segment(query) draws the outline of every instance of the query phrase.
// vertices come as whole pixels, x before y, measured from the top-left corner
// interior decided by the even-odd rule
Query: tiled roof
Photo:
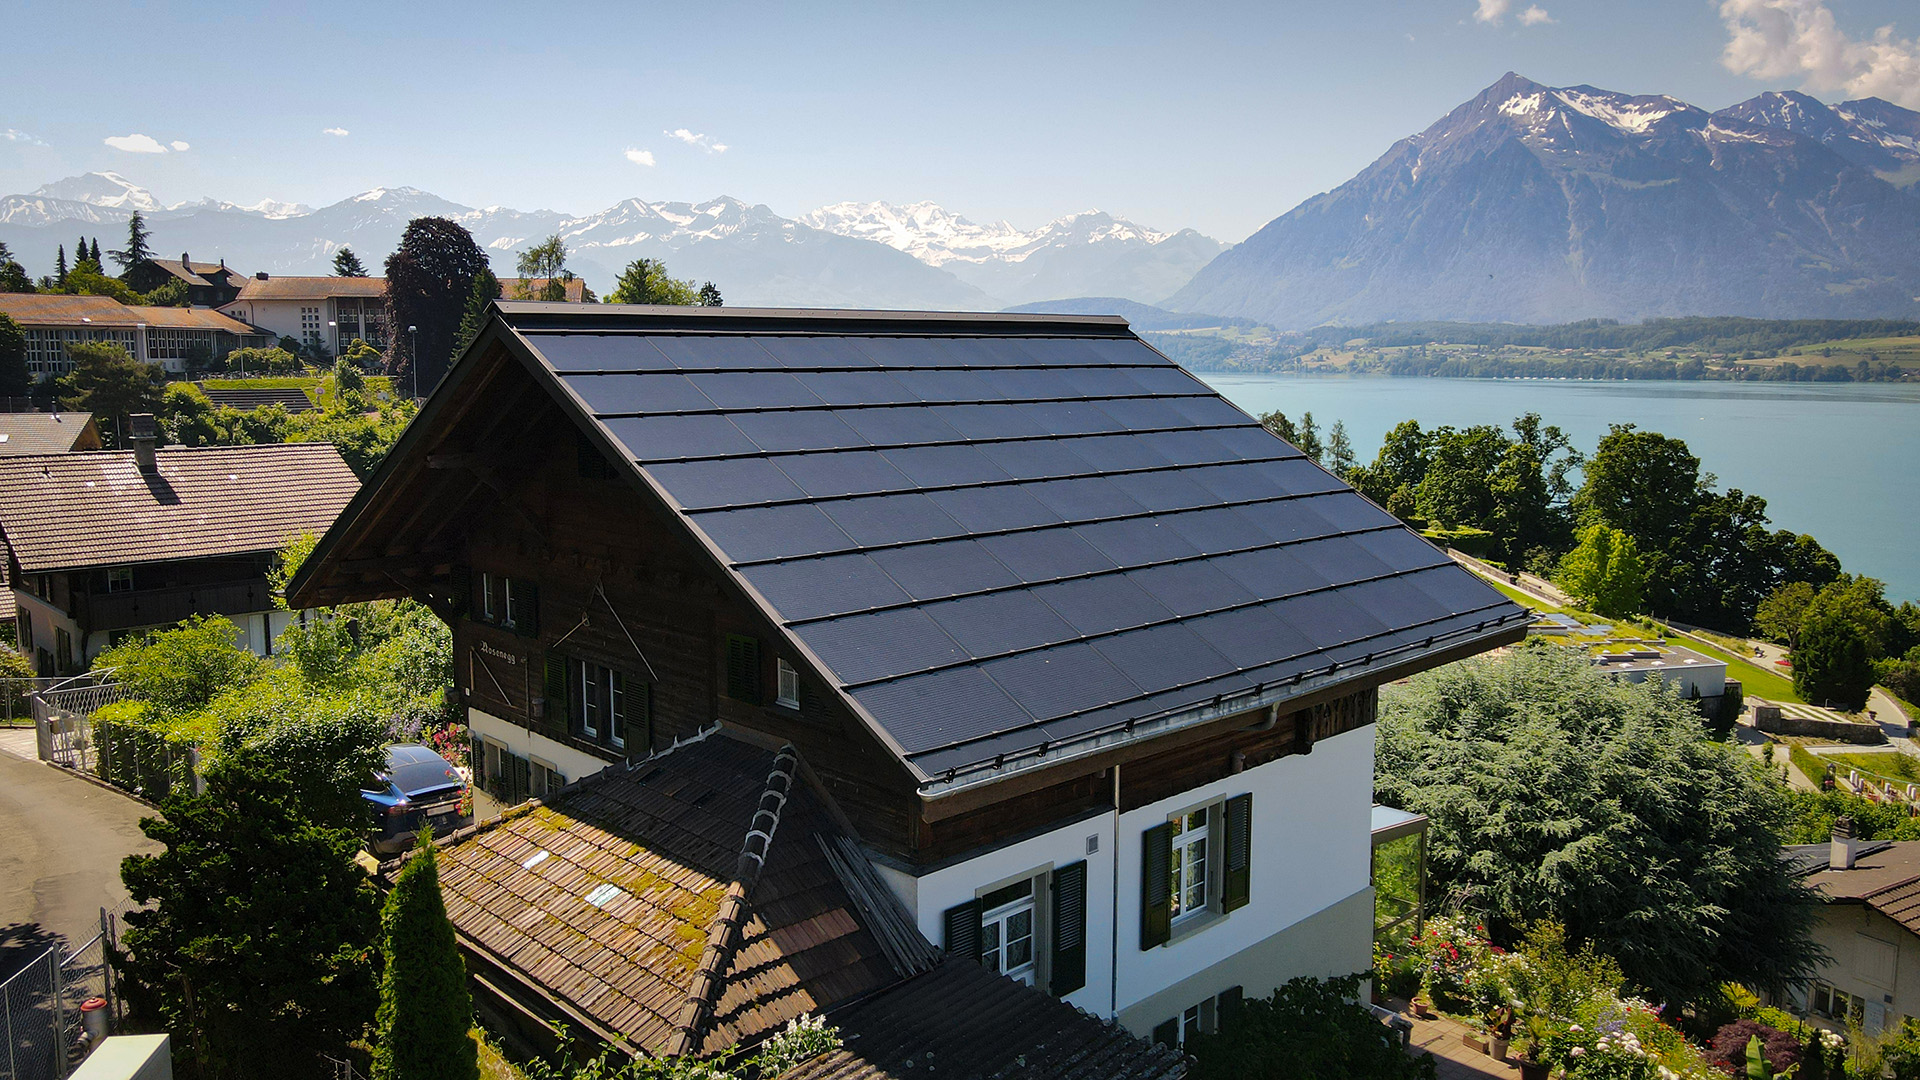
[[[1920,934],[1920,880],[1913,880],[1891,886],[1869,894],[1863,898],[1864,902],[1913,932]]]
[[[819,795],[794,774],[793,758],[722,736],[715,735],[629,768],[617,767],[576,783],[549,801],[449,839],[440,856],[440,878],[451,921],[469,946],[540,986],[598,1025],[651,1054],[716,1053],[765,1035],[795,1018],[870,992],[901,977],[871,928],[877,919],[855,902],[827,857],[823,839],[839,833]],[[766,828],[768,806],[778,814],[770,843],[749,842],[752,827]],[[764,868],[748,867],[754,847],[764,847]],[[784,804],[766,795],[784,789]]]
[[[77,326],[90,322],[94,325],[131,328],[144,321],[135,314],[137,309],[124,305],[109,297],[54,294],[0,293],[0,311],[24,326],[37,325]]]
[[[386,284],[384,278],[372,277],[270,276],[264,280],[256,276],[245,280],[236,301],[257,300],[299,300],[338,297],[384,297]]]
[[[325,532],[358,489],[358,479],[329,442],[159,450],[157,475],[141,474],[130,451],[0,458],[0,527],[24,573],[166,561],[276,550],[301,531]]]
[[[530,279],[512,278],[500,278],[500,297],[508,299],[540,298],[539,294],[546,286],[549,279],[539,278]],[[565,281],[565,302],[578,303],[585,302],[585,279],[573,278]],[[523,283],[528,291],[528,297],[522,297],[520,291]]]
[[[58,413],[0,413],[0,457],[33,454],[49,454],[66,453],[74,450],[77,442],[87,435],[93,414],[86,412],[62,412]]]
[[[1118,319],[788,312],[501,303],[500,312],[571,397],[801,645],[811,652],[926,779],[982,774],[1008,760],[1052,760],[1056,749],[1127,736],[1139,721],[1188,713],[1227,698],[1254,706],[1523,624],[1528,614],[1139,339]]]
[[[1176,1049],[1148,1044],[1120,1028],[969,961],[953,960],[831,1017],[844,1045],[780,1074],[780,1080],[992,1080],[1015,1077],[1037,1080],[1176,1080],[1186,1074],[1185,1056]]]
[[[184,263],[180,260],[148,259],[149,263],[186,282],[195,285],[210,286],[214,284],[209,278],[218,277],[238,278],[245,275],[218,262],[212,263],[198,262]]]
[[[128,308],[138,320],[153,328],[199,329],[219,331],[237,335],[248,335],[256,332],[248,324],[212,308],[198,307],[193,308],[142,306]]]

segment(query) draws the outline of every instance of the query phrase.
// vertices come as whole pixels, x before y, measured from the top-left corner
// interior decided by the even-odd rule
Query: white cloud
[[[1522,25],[1530,26],[1555,23],[1555,21],[1549,13],[1537,5],[1533,5],[1521,12],[1518,19]]]
[[[339,137],[345,137],[349,135],[349,131],[341,127],[330,127],[323,129],[322,134]]]
[[[183,141],[176,140],[170,143],[172,150],[179,152],[184,152],[190,150],[190,144]]]
[[[663,132],[666,136],[682,142],[688,145],[700,148],[710,153],[725,153],[729,148],[728,144],[715,142],[709,135],[694,132],[684,127]]]
[[[1799,78],[1813,91],[1841,92],[1851,97],[1877,96],[1910,108],[1920,108],[1920,39],[1897,37],[1892,26],[1881,27],[1868,39],[1857,39],[1840,29],[1825,0],[1724,0],[1719,9],[1730,36],[1721,61],[1729,71],[1757,79]]]
[[[1476,21],[1497,24],[1502,20],[1511,8],[1512,0],[1478,0],[1478,5],[1474,17]]]
[[[624,151],[624,157],[634,164],[646,167],[653,167],[656,162],[655,156],[651,151],[639,149],[630,148]]]
[[[20,143],[37,146],[44,146],[49,145],[30,133],[10,128],[0,130],[0,141]]]
[[[167,146],[145,134],[134,133],[124,136],[107,137],[103,142],[109,147],[129,153],[154,154],[163,154],[169,151]]]

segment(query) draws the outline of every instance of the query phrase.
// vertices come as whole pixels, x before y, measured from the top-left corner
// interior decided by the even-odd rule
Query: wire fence
[[[116,940],[120,913],[101,910],[99,931],[75,949],[55,942],[0,984],[0,1029],[6,1037],[4,1053],[0,1053],[0,1080],[64,1080],[100,1040],[117,1027],[123,1013],[107,954]]]

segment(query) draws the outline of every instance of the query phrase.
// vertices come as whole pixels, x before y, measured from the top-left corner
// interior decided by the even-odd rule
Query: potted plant
[[[1520,1080],[1548,1080],[1551,1067],[1546,1059],[1546,1042],[1553,1029],[1550,1021],[1545,1017],[1537,1015],[1528,1015],[1520,1029],[1510,1060],[1519,1067]]]
[[[1503,1062],[1508,1059],[1508,1052],[1512,1036],[1514,1012],[1511,1004],[1503,1002],[1488,1011],[1486,1018],[1488,1038],[1487,1054]]]

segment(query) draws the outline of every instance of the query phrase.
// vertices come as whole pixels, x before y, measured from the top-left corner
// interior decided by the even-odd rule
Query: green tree
[[[26,338],[23,330],[10,316],[0,312],[0,396],[23,396],[30,392],[32,380],[26,364]]]
[[[150,233],[140,212],[134,211],[128,221],[128,238],[125,248],[110,252],[110,256],[120,267],[123,273],[151,257],[152,253],[149,245]],[[94,259],[98,260],[97,241]]]
[[[8,258],[0,260],[0,293],[34,293],[36,289],[31,278],[23,266],[17,261]]]
[[[1778,587],[1757,606],[1753,622],[1756,631],[1768,640],[1792,646],[1806,613],[1817,593],[1815,586],[1808,581],[1791,581]]]
[[[1416,420],[1407,420],[1397,425],[1388,433],[1372,464],[1355,471],[1350,481],[1362,493],[1396,516],[1407,518],[1417,514],[1415,491],[1423,480],[1431,461],[1430,441]]]
[[[364,395],[366,388],[365,378],[358,366],[344,356],[334,364],[332,371],[335,393],[340,394],[354,393]]]
[[[705,307],[721,307],[724,303],[720,289],[711,281],[702,282],[697,294],[697,305]]]
[[[1578,545],[1561,562],[1555,583],[1585,607],[1599,614],[1617,618],[1629,617],[1641,611],[1646,581],[1646,569],[1638,553],[1636,541],[1629,533],[1596,522],[1580,531]]]
[[[1794,691],[1806,702],[1829,705],[1848,711],[1864,709],[1875,679],[1869,631],[1837,607],[1820,610],[1816,606],[1802,622],[1792,654]]]
[[[474,1020],[464,964],[442,899],[430,829],[423,829],[413,852],[400,873],[381,913],[383,967],[373,1063],[373,1080],[476,1080],[478,1073],[475,1044],[468,1034]]]
[[[404,230],[397,250],[386,260],[386,320],[393,338],[389,348],[388,373],[406,377],[422,396],[429,395],[445,371],[457,340],[461,318],[476,276],[488,268],[488,258],[465,228],[446,218],[424,217],[412,220]]]
[[[499,298],[501,287],[497,278],[490,269],[483,269],[476,275],[462,315],[454,356],[463,355],[484,328],[493,302]]]
[[[80,342],[67,345],[67,355],[73,366],[69,381],[73,394],[66,407],[89,411],[101,418],[111,420],[116,445],[124,445],[119,437],[128,415],[138,412],[153,412],[158,405],[166,381],[160,364],[135,360],[120,344],[102,342]]]
[[[176,1067],[201,1080],[241,1080],[253,1077],[326,1077],[330,1071],[317,1054],[350,1057],[350,1043],[363,1038],[376,1010],[378,898],[368,877],[352,861],[361,841],[357,832],[312,824],[299,811],[289,763],[259,752],[222,756],[205,770],[206,792],[197,796],[178,786],[162,805],[160,816],[142,819],[142,832],[165,846],[161,854],[128,856],[120,874],[134,901],[151,907],[128,914],[121,948],[112,957],[128,1001],[141,1020],[172,1034]]]
[[[380,362],[380,354],[375,348],[360,338],[353,338],[346,349],[339,358],[354,367],[360,372],[366,373],[378,370]]]
[[[264,661],[237,646],[239,629],[224,616],[194,616],[172,628],[136,637],[101,653],[95,666],[116,669],[116,678],[129,697],[149,702],[164,715],[175,716],[203,709],[223,691],[245,685],[260,677],[267,667]]]
[[[1323,464],[1335,475],[1344,478],[1356,469],[1356,461],[1353,448],[1343,422],[1337,420],[1329,430],[1325,447],[1325,460]]]
[[[107,276],[96,261],[88,259],[77,263],[69,272],[66,278],[66,291],[71,294],[111,297],[123,304],[134,305],[141,303],[141,295],[116,278]]]
[[[1709,739],[1695,709],[1659,679],[1637,684],[1618,681],[1597,670],[1579,650],[1543,644],[1451,665],[1382,689],[1374,774],[1378,801],[1428,816],[1429,895],[1452,896],[1505,941],[1539,919],[1561,922],[1573,943],[1588,943],[1618,961],[1627,978],[1650,997],[1675,1008],[1717,999],[1723,983],[1733,981],[1758,990],[1780,989],[1811,971],[1819,956],[1809,934],[1821,906],[1782,860],[1778,833],[1788,818],[1785,792],[1775,776],[1739,748]]]
[[[1437,1067],[1431,1054],[1407,1055],[1394,1035],[1357,1001],[1363,976],[1358,974],[1334,979],[1294,978],[1276,989],[1268,999],[1248,999],[1224,1012],[1216,1032],[1188,1039],[1184,1047],[1193,1058],[1191,1080],[1433,1080]]]
[[[516,255],[516,271],[520,279],[518,299],[533,299],[551,301],[565,301],[567,282],[575,276],[564,267],[568,252],[562,239],[556,234]]]
[[[69,271],[64,245],[59,245],[56,252],[56,265],[54,279],[60,289],[65,290]]]
[[[1630,533],[1644,545],[1662,553],[1689,536],[1700,492],[1714,483],[1713,476],[1700,473],[1700,463],[1683,441],[1636,429],[1632,424],[1615,424],[1603,438],[1585,469],[1585,482],[1574,498],[1574,507],[1584,520],[1597,520]]]
[[[94,263],[96,267],[105,268],[97,236],[92,241],[90,252],[88,258]]]
[[[1434,522],[1486,528],[1493,516],[1494,498],[1491,484],[1496,472],[1512,443],[1499,428],[1489,425],[1478,425],[1464,429],[1441,427],[1429,434],[1431,457],[1424,477],[1416,491],[1420,515]]]
[[[348,247],[343,247],[335,253],[332,264],[335,276],[348,277],[369,277],[367,269],[357,255]]]
[[[702,303],[700,291],[692,282],[672,279],[663,261],[656,259],[641,259],[631,262],[619,276],[614,289],[608,296],[608,303],[692,306],[698,306]]]

